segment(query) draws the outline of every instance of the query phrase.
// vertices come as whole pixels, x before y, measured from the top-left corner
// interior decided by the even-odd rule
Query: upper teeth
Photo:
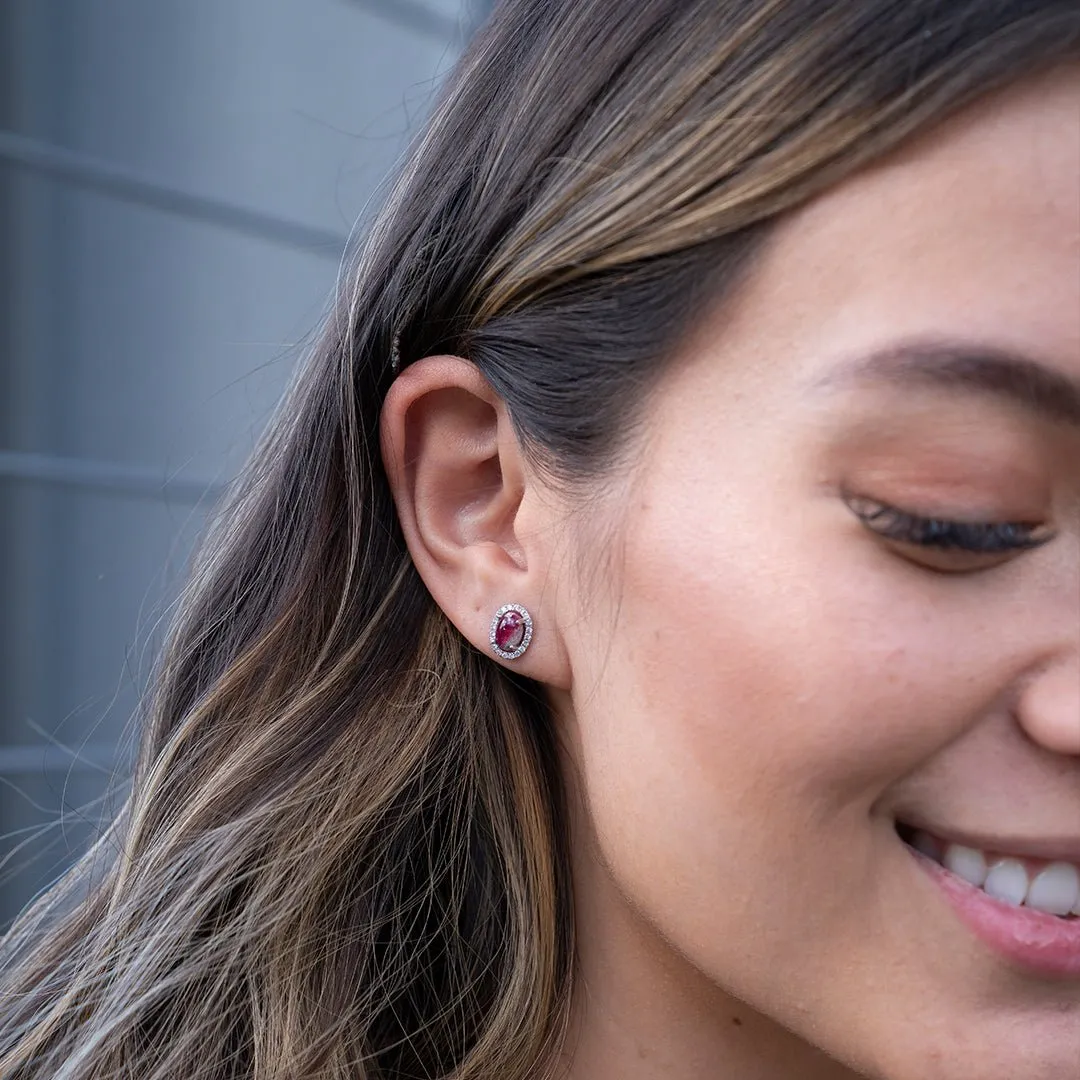
[[[1023,905],[1043,912],[1060,916],[1080,915],[1080,868],[1068,862],[1053,862],[1036,871],[1031,871],[1021,859],[1005,856],[989,856],[980,850],[954,843],[947,844],[942,853],[940,844],[924,833],[916,838],[915,846],[925,853],[930,854],[953,873],[999,900],[1017,906]]]

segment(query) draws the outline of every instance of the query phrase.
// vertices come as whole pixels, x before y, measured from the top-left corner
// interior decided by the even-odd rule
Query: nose
[[[1021,726],[1033,742],[1055,753],[1080,756],[1080,648],[1076,648],[1043,669],[1026,683],[1017,705],[1016,716]]]

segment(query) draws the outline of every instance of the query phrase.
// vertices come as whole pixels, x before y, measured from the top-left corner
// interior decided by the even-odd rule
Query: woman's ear
[[[510,663],[524,674],[555,686],[568,685],[568,665],[550,606],[556,590],[547,589],[551,554],[547,546],[556,532],[523,508],[537,509],[541,504],[505,405],[473,364],[459,357],[437,355],[410,363],[392,384],[382,408],[380,436],[383,460],[410,555],[434,599],[469,642],[489,653],[489,629],[494,612],[505,603],[523,604],[533,614],[534,638],[524,656]]]

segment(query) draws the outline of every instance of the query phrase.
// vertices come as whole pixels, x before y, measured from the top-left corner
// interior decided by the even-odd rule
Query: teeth
[[[983,851],[955,843],[945,843],[922,830],[913,832],[910,841],[912,847],[938,862],[955,875],[999,900],[1014,906],[1023,906],[1061,917],[1080,916],[1080,869],[1077,865],[1061,861],[1043,865],[1037,873],[1018,858],[995,856],[989,858]]]
[[[950,844],[946,850],[944,860],[945,867],[969,883],[977,887],[983,887],[987,879],[988,869],[987,862],[981,851],[956,844]]]
[[[1027,906],[1052,914],[1062,916],[1068,915],[1080,902],[1080,870],[1068,863],[1057,862],[1049,865],[1038,874],[1031,883],[1026,900]]]
[[[1028,875],[1023,863],[1015,859],[1004,858],[995,862],[990,869],[983,887],[984,891],[989,895],[1004,902],[1017,906],[1022,905],[1027,895],[1029,886]]]

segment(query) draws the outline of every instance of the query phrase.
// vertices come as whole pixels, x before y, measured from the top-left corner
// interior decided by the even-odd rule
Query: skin
[[[702,320],[649,396],[642,444],[581,513],[528,470],[501,402],[467,362],[443,356],[412,364],[394,384],[383,415],[384,456],[411,552],[434,597],[467,637],[484,650],[491,611],[509,599],[528,606],[538,627],[532,648],[513,667],[546,685],[566,749],[580,950],[574,1029],[564,1059],[571,1080],[829,1080],[862,1076],[899,1080],[1061,1080],[1080,1061],[1080,979],[1027,973],[975,940],[894,832],[897,819],[1008,851],[1019,840],[1071,845],[1080,862],[1080,430],[986,391],[843,376],[850,362],[898,343],[945,341],[1019,352],[1080,383],[1080,70],[1053,71],[977,104],[872,169],[846,181],[781,223],[739,296]],[[879,536],[856,515],[844,497],[851,492],[926,515],[967,520],[1044,522],[1055,538],[1039,548],[995,557],[941,556]]]

